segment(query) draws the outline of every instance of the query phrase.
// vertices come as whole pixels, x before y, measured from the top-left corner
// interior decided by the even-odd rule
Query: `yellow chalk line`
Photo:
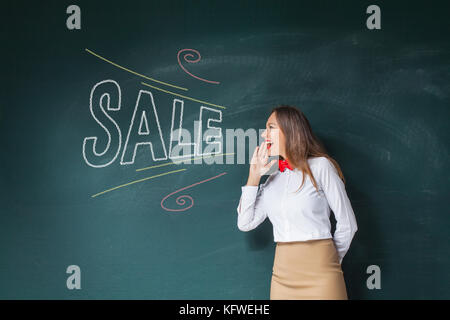
[[[164,82],[154,79],[138,73],[132,70],[126,68],[113,62],[86,48],[85,49],[86,51],[91,54],[115,66],[121,69],[146,79],[159,83],[164,85],[173,87],[181,90],[188,91],[188,89],[186,88],[177,86]]]
[[[176,88],[182,90],[188,91],[188,89],[157,80],[146,76],[124,67],[109,60],[90,50],[86,48],[84,50],[102,60],[107,62],[114,66],[138,76],[158,83]],[[184,171],[188,169],[180,169],[152,176],[137,180],[131,181],[131,182],[114,187],[98,193],[91,196],[93,198],[111,191],[133,184],[145,181],[154,178],[177,172]],[[169,94],[170,94],[201,103],[217,107],[219,108],[226,109],[226,107],[214,104],[204,101],[189,97],[169,91],[159,88],[143,82],[141,82],[142,84]],[[185,159],[179,161],[171,162],[159,165],[138,169],[135,171],[141,171],[153,168],[184,162],[190,159]],[[230,155],[235,153],[226,153],[224,154],[218,154],[207,156],[208,157],[223,155]],[[202,157],[193,158],[189,160],[194,160],[204,158],[202,155]]]
[[[226,109],[226,107],[214,104],[200,100],[182,95],[156,87],[153,86],[149,84],[142,82],[141,83],[141,84],[164,92],[170,94],[177,96],[194,101],[205,104],[213,106],[224,109]]]
[[[219,156],[224,155],[232,155],[236,153],[220,153],[222,154],[217,154],[205,156],[195,157],[197,158],[190,158],[192,159],[186,158],[187,159],[177,161],[169,162],[162,164],[152,166],[138,169],[135,170],[137,171],[142,171],[150,169],[164,166],[181,163],[186,161],[187,160],[194,160],[203,158]]]
[[[186,169],[178,169],[180,170],[175,170],[152,176],[137,180],[111,188],[93,195],[91,197],[93,198],[105,193],[124,187],[129,185],[141,182],[147,180],[162,176],[173,173],[188,170]]]

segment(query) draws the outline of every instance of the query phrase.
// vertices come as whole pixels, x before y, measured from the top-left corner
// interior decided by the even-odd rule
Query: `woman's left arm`
[[[318,165],[319,179],[329,205],[334,214],[336,221],[336,229],[333,238],[339,257],[339,262],[342,263],[342,261],[349,248],[354,235],[358,229],[356,219],[350,201],[346,192],[344,183],[339,176],[337,170],[329,160],[325,158]]]

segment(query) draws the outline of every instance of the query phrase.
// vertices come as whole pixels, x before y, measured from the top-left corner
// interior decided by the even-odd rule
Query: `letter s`
[[[82,153],[85,161],[90,167],[99,168],[107,166],[115,161],[120,151],[122,138],[120,129],[116,122],[108,113],[108,111],[116,111],[120,110],[121,104],[121,89],[117,82],[113,80],[104,80],[94,85],[90,94],[90,112],[95,121],[103,128],[107,135],[108,139],[106,146],[103,152],[97,152],[97,144],[98,138],[94,136],[86,137],[83,142]],[[114,95],[114,105],[112,105],[111,95]],[[100,95],[98,88],[101,87],[103,93]],[[117,148],[111,147],[111,143],[117,146]],[[96,103],[95,109],[93,103]],[[98,106],[100,110],[96,109]]]

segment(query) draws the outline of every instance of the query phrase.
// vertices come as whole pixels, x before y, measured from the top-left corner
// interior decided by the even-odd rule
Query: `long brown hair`
[[[303,177],[302,182],[299,188],[296,192],[303,186],[305,179],[305,173],[310,176],[313,184],[318,192],[319,190],[316,181],[309,166],[307,159],[313,157],[325,157],[333,163],[340,177],[345,185],[345,179],[338,163],[328,155],[326,149],[322,143],[313,132],[308,120],[301,110],[295,107],[287,105],[280,105],[274,108],[273,108],[269,116],[274,112],[278,123],[281,130],[285,136],[285,146],[286,156],[289,160],[289,164],[293,167],[303,171]]]

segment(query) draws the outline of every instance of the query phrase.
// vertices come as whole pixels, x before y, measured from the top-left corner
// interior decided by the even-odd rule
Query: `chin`
[[[268,149],[268,156],[272,157],[273,156],[277,156],[279,155],[275,150],[273,147],[273,145],[270,146],[272,147]]]

